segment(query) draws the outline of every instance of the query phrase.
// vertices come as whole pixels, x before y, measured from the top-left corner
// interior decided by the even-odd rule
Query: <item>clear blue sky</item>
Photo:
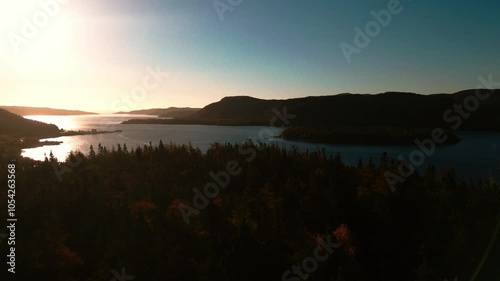
[[[20,52],[15,54],[7,36],[11,32],[21,33],[23,15],[29,18],[39,9],[36,3],[19,7],[15,17],[9,10],[10,19],[2,30],[1,58],[8,62],[0,66],[2,76],[0,104],[43,106],[62,107],[100,111],[110,111],[110,104],[129,92],[146,74],[145,68],[158,66],[172,75],[145,97],[132,105],[137,108],[176,106],[202,106],[230,95],[248,95],[263,98],[283,98],[344,93],[375,93],[389,91],[409,91],[427,94],[444,92],[449,93],[478,86],[477,76],[492,74],[500,80],[500,21],[498,17],[500,2],[492,0],[475,1],[469,0],[455,1],[401,0],[402,12],[392,16],[391,22],[358,54],[352,55],[352,63],[347,62],[339,46],[343,42],[353,44],[356,26],[362,28],[373,19],[369,11],[387,9],[389,0],[356,1],[348,0],[264,0],[244,0],[231,11],[226,12],[222,21],[211,0],[105,0],[73,0],[63,5],[57,15],[27,44],[20,46]],[[42,90],[44,98],[34,98],[40,96]]]

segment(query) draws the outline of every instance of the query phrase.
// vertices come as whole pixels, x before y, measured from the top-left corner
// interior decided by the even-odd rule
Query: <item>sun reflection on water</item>
[[[79,126],[78,125],[75,116],[62,116],[42,115],[33,115],[29,116],[24,116],[24,118],[45,123],[52,124],[56,125],[59,129],[70,130],[77,130]]]

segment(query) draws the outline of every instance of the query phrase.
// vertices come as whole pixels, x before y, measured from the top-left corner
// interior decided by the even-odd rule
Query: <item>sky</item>
[[[379,93],[389,91],[404,91],[424,94],[447,93],[476,88],[479,76],[500,76],[500,22],[498,18],[500,2],[493,0],[439,0],[372,0],[368,1],[336,0],[139,0],[0,0],[0,105],[34,106],[83,110],[103,113],[160,107],[178,106],[201,107],[227,96],[245,95],[268,99],[277,99],[346,93]],[[373,13],[381,15],[377,21]],[[340,46],[349,46],[348,52]]]

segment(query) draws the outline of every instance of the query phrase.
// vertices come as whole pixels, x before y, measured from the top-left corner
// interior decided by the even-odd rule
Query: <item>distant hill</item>
[[[24,137],[46,137],[55,136],[59,135],[59,128],[54,125],[26,119],[20,116],[7,111],[3,109],[0,109],[0,135],[4,135]]]
[[[182,118],[187,116],[200,110],[199,108],[191,108],[187,107],[183,108],[174,107],[171,107],[167,108],[156,108],[150,109],[136,110],[128,112],[118,112],[114,114],[126,114],[145,115],[149,115],[163,117]]]
[[[159,117],[169,118],[185,118],[195,113],[201,109],[195,108],[188,108],[184,109],[182,108],[178,108],[178,110],[172,110],[168,112],[159,115]]]
[[[282,112],[285,105],[289,114],[297,115],[291,121],[291,125],[311,127],[355,127],[418,128],[433,128],[438,127],[449,128],[456,123],[458,113],[452,112],[444,119],[443,114],[450,109],[454,110],[454,104],[463,104],[467,97],[474,95],[476,90],[468,90],[450,94],[421,95],[413,93],[391,92],[371,95],[349,94],[310,97],[281,100],[265,100],[244,96],[226,97],[218,102],[213,103],[190,115],[178,120],[132,120],[124,123],[159,123],[170,124],[174,123],[195,124],[216,124],[223,125],[254,124],[269,125],[275,114],[272,109]],[[479,104],[478,109],[467,118],[461,118],[463,122],[459,129],[482,130],[500,130],[500,90],[494,90],[489,98]],[[480,94],[484,94],[489,90],[480,90]],[[282,125],[278,121],[276,125]]]
[[[21,116],[36,115],[94,115],[98,113],[87,112],[75,110],[53,109],[54,108],[36,107],[13,106],[0,106],[0,108]]]
[[[188,119],[217,122],[221,123],[243,121],[247,122],[252,121],[268,124],[274,115],[273,108],[281,112],[286,105],[287,113],[297,115],[292,121],[292,125],[315,127],[369,127],[432,128],[440,126],[449,127],[457,121],[445,122],[443,115],[448,109],[454,110],[454,104],[463,104],[467,97],[474,96],[476,90],[468,90],[450,94],[421,95],[412,93],[390,92],[373,95],[346,94],[342,95],[321,96],[281,100],[263,100],[245,96],[227,97],[218,102],[209,105],[194,114],[190,115]],[[489,98],[479,104],[478,109],[467,118],[463,118],[462,129],[500,129],[500,90],[494,90]],[[457,113],[452,112],[447,116],[448,120],[456,120]],[[485,94],[488,90],[481,90],[480,93]]]

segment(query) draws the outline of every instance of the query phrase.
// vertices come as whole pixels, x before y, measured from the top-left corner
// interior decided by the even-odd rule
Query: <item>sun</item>
[[[7,40],[3,42],[2,47],[5,47],[11,59],[28,67],[44,64],[44,67],[55,65],[59,65],[66,60],[72,48],[74,48],[74,35],[78,33],[76,21],[71,6],[61,4],[60,1],[45,1],[24,0],[20,1],[10,1],[5,4],[9,9],[0,9],[0,27]],[[0,0],[2,2],[7,2],[7,0]]]
[[[62,69],[70,70],[74,66],[80,44],[77,41],[79,30],[76,21],[70,15],[62,14],[55,18],[52,18],[48,24],[44,28],[39,28],[33,37],[28,39],[24,44],[19,46],[19,50],[15,56],[14,64],[19,68],[23,68],[23,72],[48,73],[58,72]]]
[[[3,7],[0,11],[0,30],[2,33],[9,32],[13,32],[21,23],[23,17],[29,17],[35,10],[40,8],[38,2],[33,0],[12,1],[8,0],[0,0],[0,6]]]

